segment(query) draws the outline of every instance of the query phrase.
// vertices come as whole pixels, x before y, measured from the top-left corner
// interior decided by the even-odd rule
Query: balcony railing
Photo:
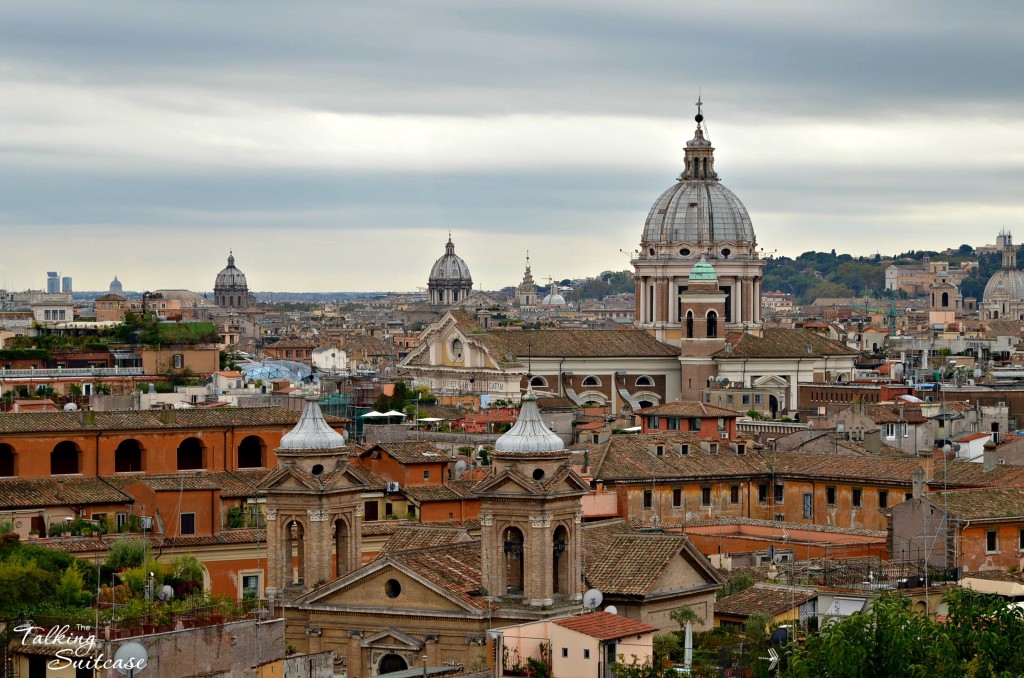
[[[95,368],[54,368],[32,369],[10,369],[0,368],[0,378],[31,377],[45,378],[62,377],[81,377],[85,378],[94,377],[139,376],[145,375],[142,367],[97,367]]]

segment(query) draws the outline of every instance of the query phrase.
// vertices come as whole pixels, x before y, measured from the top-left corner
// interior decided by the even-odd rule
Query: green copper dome
[[[689,277],[689,281],[707,281],[714,282],[718,280],[717,274],[713,266],[702,257],[692,268]]]

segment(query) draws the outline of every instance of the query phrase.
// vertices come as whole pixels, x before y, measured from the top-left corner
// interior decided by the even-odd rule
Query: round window
[[[680,255],[685,256],[689,256],[691,252],[688,248],[683,248],[679,250]]]
[[[649,250],[649,254],[650,256],[654,256],[655,254],[655,250],[654,248],[650,248]]]
[[[721,253],[724,258],[728,258],[731,254],[731,250],[727,248],[722,250],[721,249]]]
[[[385,592],[388,597],[393,599],[399,596],[401,592],[401,585],[399,581],[395,579],[390,579],[385,582]]]
[[[543,479],[545,475],[545,473],[543,469],[538,468],[533,471],[532,476],[534,480],[539,481]]]
[[[317,464],[312,467],[311,472],[314,476],[318,476],[322,474],[324,470],[323,465]]]

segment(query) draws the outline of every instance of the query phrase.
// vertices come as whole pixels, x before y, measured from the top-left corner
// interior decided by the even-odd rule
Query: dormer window
[[[690,448],[689,444],[681,444],[679,450],[679,454],[682,455],[688,455],[690,452]]]
[[[746,445],[741,443],[737,445],[737,454],[740,455],[744,455],[746,450]]]
[[[663,445],[656,445],[655,450],[655,454],[659,457],[664,456],[664,454],[665,450]]]
[[[718,453],[718,443],[710,443],[709,446],[709,453],[714,454]]]

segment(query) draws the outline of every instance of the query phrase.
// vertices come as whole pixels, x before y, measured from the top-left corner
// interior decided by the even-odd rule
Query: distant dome
[[[108,293],[112,294],[123,295],[123,288],[122,284],[115,275],[114,280],[110,283]]]
[[[518,419],[511,429],[496,440],[494,449],[499,452],[520,452],[524,453],[561,451],[565,449],[565,445],[561,438],[549,429],[542,421],[537,403],[537,396],[530,390],[523,396],[520,414]]]
[[[1024,301],[1024,270],[1003,268],[995,272],[986,285],[983,296],[984,303],[999,302],[1013,302]]]
[[[431,270],[429,282],[439,283],[446,282],[465,282],[472,286],[471,274],[465,261],[454,252],[454,245],[449,235],[444,256],[436,260]]]
[[[565,298],[556,291],[552,293],[547,294],[542,301],[542,305],[557,306],[562,306],[566,304]]]
[[[692,267],[689,277],[689,281],[698,281],[715,282],[719,279],[713,266],[703,258]]]
[[[229,253],[226,267],[217,275],[214,288],[235,289],[247,288],[247,281],[243,272],[235,267],[235,260],[232,253]]]

